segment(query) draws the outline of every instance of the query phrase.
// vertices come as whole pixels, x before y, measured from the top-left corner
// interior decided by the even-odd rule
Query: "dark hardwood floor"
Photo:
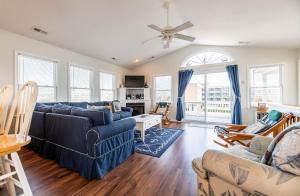
[[[103,179],[99,180],[88,181],[74,172],[61,167],[54,161],[45,159],[30,151],[24,148],[19,154],[22,162],[30,185],[32,190],[33,194],[38,196],[43,195],[128,195],[156,195],[160,196],[173,195],[196,195],[197,188],[196,185],[196,176],[192,169],[191,164],[192,159],[202,155],[207,148],[219,148],[213,143],[212,139],[215,135],[212,129],[195,124],[187,123],[172,123],[167,127],[179,128],[185,131],[169,148],[160,158],[156,158],[149,156],[136,153],[125,162],[107,174]],[[0,195],[5,195],[5,190],[1,190]]]

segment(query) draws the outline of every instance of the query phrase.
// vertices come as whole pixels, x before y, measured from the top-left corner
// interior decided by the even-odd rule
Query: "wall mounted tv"
[[[143,76],[131,76],[127,75],[126,77],[125,75],[125,87],[128,88],[144,88],[145,81],[145,77]]]

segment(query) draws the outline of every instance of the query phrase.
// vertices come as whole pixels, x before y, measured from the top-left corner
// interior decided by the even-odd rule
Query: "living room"
[[[0,4],[0,132],[0,184],[0,195],[222,195],[300,195],[299,141],[300,97],[300,22],[300,2],[296,0],[262,1],[236,1],[152,0],[71,2],[67,0],[57,2],[30,0],[23,1],[3,0]]]

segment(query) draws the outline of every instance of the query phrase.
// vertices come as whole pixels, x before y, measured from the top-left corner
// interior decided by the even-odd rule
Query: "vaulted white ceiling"
[[[163,49],[160,40],[155,40],[142,45],[141,42],[159,34],[146,26],[153,23],[164,28],[166,17],[165,11],[162,7],[163,0],[0,0],[0,28],[43,41],[77,52],[114,63],[121,66],[134,66],[150,60],[152,56],[158,57],[186,46],[191,43],[176,40],[169,49]],[[182,33],[197,37],[194,44],[221,45],[235,46],[240,41],[250,42],[250,46],[277,47],[300,48],[300,0],[208,0],[175,0],[171,8],[171,25],[176,26],[190,20],[195,26]],[[48,32],[46,36],[33,31],[32,26],[37,26]],[[120,59],[116,62],[112,61],[112,56]],[[140,63],[135,63],[134,59],[139,59]]]

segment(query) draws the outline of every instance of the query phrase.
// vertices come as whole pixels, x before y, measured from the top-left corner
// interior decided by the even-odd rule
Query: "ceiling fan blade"
[[[182,31],[186,29],[195,26],[189,21],[187,22],[186,22],[183,24],[176,27],[170,30],[173,32],[176,33],[180,31]]]
[[[153,24],[150,25],[148,25],[148,27],[157,31],[161,32],[164,30],[159,27]]]
[[[161,35],[157,36],[156,36],[143,41],[142,44],[144,44],[155,39],[160,38],[163,36]]]
[[[187,41],[192,42],[197,38],[193,37],[181,34],[176,34],[174,35],[175,37],[176,38]]]

